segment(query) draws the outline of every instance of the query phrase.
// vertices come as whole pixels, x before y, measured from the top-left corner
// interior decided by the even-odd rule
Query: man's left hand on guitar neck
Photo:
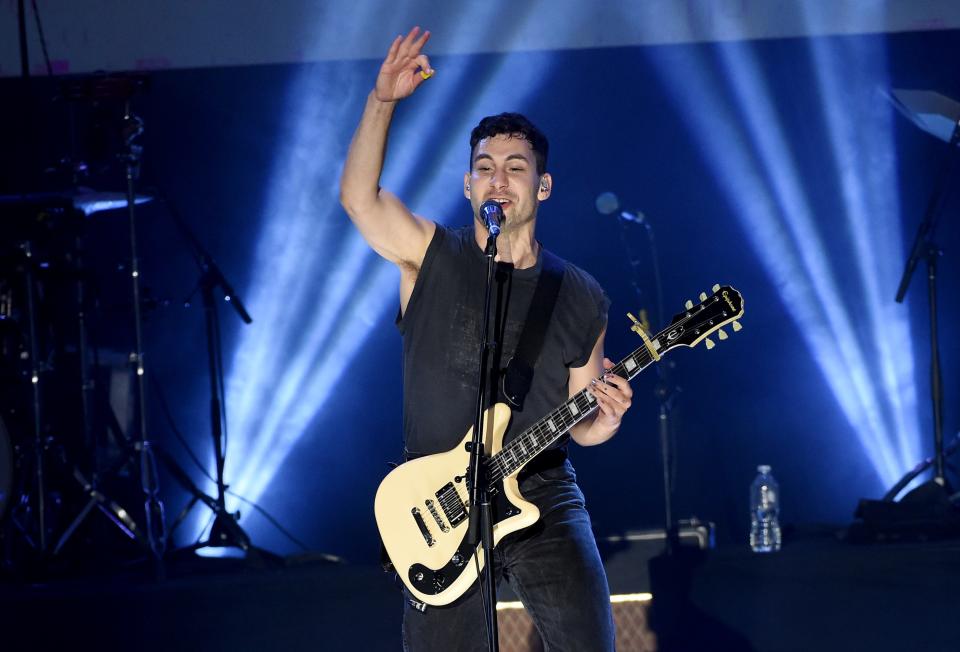
[[[603,356],[603,347],[605,332],[602,332],[595,345],[589,361],[582,367],[570,369],[569,392],[571,396],[587,387],[596,399],[599,408],[592,417],[581,422],[570,431],[571,438],[581,446],[590,446],[600,444],[611,438],[618,430],[624,414],[631,406],[633,392],[627,380],[617,375],[605,372],[613,368],[615,363]]]

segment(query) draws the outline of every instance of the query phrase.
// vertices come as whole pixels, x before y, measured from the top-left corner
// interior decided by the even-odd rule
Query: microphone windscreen
[[[595,203],[596,210],[601,214],[606,215],[612,214],[618,211],[620,207],[619,201],[616,195],[611,192],[604,192],[597,196]]]
[[[501,225],[503,221],[503,210],[499,203],[493,200],[487,200],[481,206],[479,211],[490,233],[490,237],[497,237],[501,230]]]
[[[487,200],[480,206],[480,213],[487,219],[493,218],[499,225],[503,218],[503,213],[502,208],[499,203],[493,200]]]

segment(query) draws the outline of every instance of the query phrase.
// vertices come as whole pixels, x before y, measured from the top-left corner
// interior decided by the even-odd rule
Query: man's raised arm
[[[390,125],[397,101],[407,97],[434,72],[426,55],[420,53],[430,34],[428,30],[420,34],[417,26],[404,37],[399,35],[394,41],[380,69],[374,90],[370,93],[359,125],[351,142],[340,185],[340,202],[365,240],[382,257],[403,267],[419,268],[435,228],[434,223],[412,213],[395,195],[379,187]]]

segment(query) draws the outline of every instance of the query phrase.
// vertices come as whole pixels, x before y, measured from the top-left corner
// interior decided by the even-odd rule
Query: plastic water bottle
[[[750,492],[751,525],[750,534],[750,548],[755,552],[761,553],[778,551],[781,547],[781,530],[779,520],[779,487],[777,482],[771,474],[771,466],[761,464],[758,468],[758,474],[751,485]]]

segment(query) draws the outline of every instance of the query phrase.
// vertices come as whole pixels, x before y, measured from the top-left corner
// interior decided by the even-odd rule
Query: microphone
[[[647,219],[644,213],[638,212],[621,211],[620,203],[618,198],[613,192],[604,192],[597,196],[595,203],[596,210],[603,215],[607,215],[616,214],[617,218],[625,221],[648,226]]]
[[[496,238],[500,234],[501,228],[501,223],[503,219],[503,213],[502,208],[499,203],[493,200],[487,200],[481,206],[479,212],[485,223],[489,233],[490,237]]]

